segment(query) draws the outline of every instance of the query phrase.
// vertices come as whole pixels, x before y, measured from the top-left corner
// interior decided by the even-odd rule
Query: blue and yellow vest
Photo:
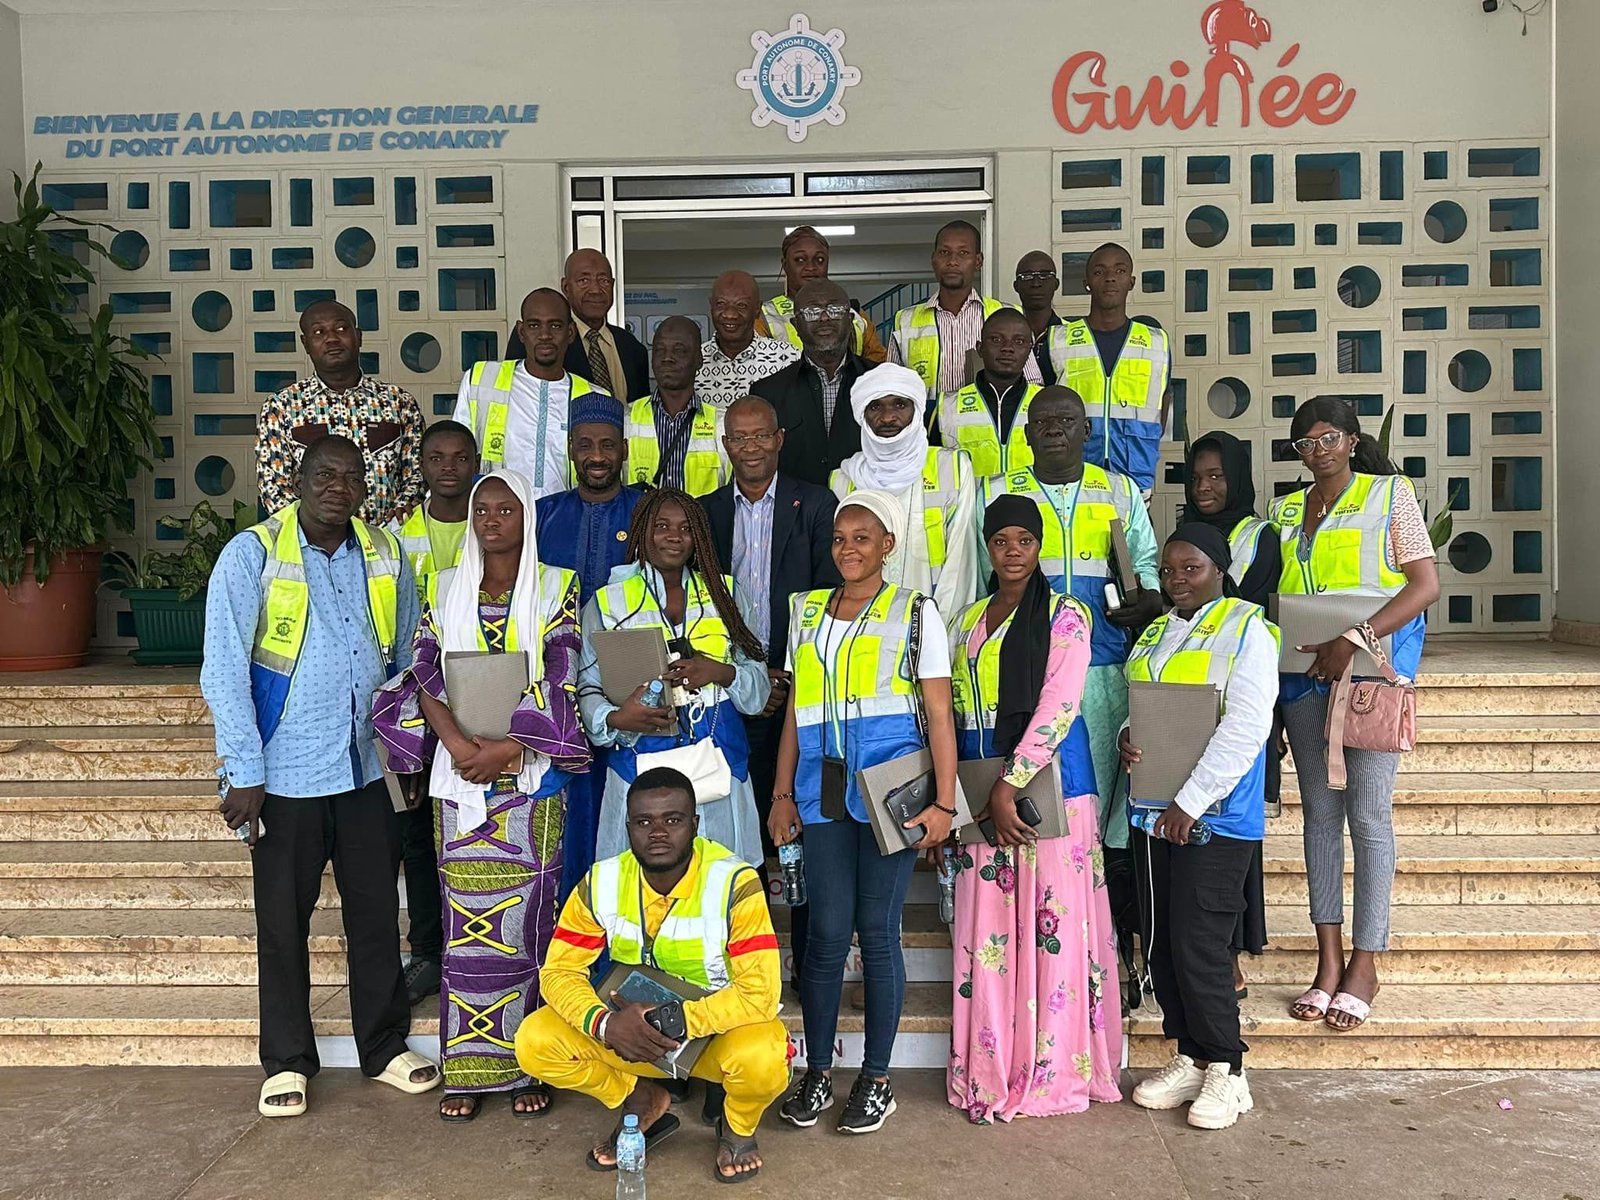
[[[1027,412],[1040,387],[1030,383],[1025,386],[1024,393],[1003,446],[995,418],[976,384],[968,385],[952,395],[941,397],[937,407],[940,435],[945,445],[958,447],[968,453],[978,477],[1001,474],[1032,465],[1033,453],[1026,440]]]
[[[1162,401],[1170,379],[1171,355],[1167,332],[1133,320],[1112,373],[1107,376],[1093,334],[1086,322],[1080,319],[1066,324],[1064,363],[1058,381],[1080,394],[1093,425],[1083,453],[1086,461],[1132,478],[1142,491],[1154,485],[1163,433]]]

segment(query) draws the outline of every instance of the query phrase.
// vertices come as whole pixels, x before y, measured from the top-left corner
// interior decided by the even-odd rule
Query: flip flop
[[[549,1085],[539,1082],[535,1082],[510,1091],[513,1115],[519,1119],[538,1119],[548,1115],[553,1105],[553,1093]],[[541,1097],[544,1101],[543,1106],[530,1110],[517,1109],[516,1101],[527,1096]]]
[[[308,1076],[295,1072],[286,1071],[277,1073],[264,1081],[258,1097],[258,1112],[265,1117],[298,1117],[308,1110]],[[269,1104],[270,1098],[298,1093],[301,1098],[298,1104]]]
[[[1328,993],[1320,989],[1313,987],[1308,989],[1292,1003],[1289,1010],[1292,1018],[1304,1022],[1312,1022],[1324,1020],[1332,999]],[[1312,1010],[1312,1015],[1302,1015],[1295,1010],[1306,1007]]]
[[[728,1134],[724,1121],[720,1118],[717,1122],[717,1141],[718,1149],[727,1149],[731,1157],[735,1158],[739,1155],[757,1149],[757,1140],[753,1135],[747,1138],[736,1138]],[[717,1182],[724,1184],[743,1184],[755,1178],[761,1173],[761,1167],[729,1176],[723,1174],[720,1164],[714,1156],[712,1167],[713,1175]]]
[[[681,1123],[678,1117],[668,1111],[644,1133],[646,1154],[658,1144],[677,1132]],[[586,1156],[586,1165],[593,1171],[605,1173],[615,1172],[617,1168],[615,1162],[607,1164],[601,1163],[596,1157],[592,1148]],[[621,1131],[620,1124],[613,1132],[609,1139],[609,1149],[615,1154],[617,1138]]]
[[[435,1063],[408,1049],[390,1060],[383,1072],[372,1078],[408,1094],[421,1094],[438,1087],[442,1080],[442,1074]],[[410,1077],[413,1072],[426,1068],[434,1068],[433,1078],[420,1082],[413,1082]]]
[[[482,1099],[477,1093],[448,1093],[440,1099],[440,1120],[449,1123],[467,1123],[476,1119],[482,1108]],[[461,1099],[470,1099],[473,1103],[469,1109],[461,1113],[446,1113],[443,1108],[447,1103]]]
[[[1324,1017],[1324,1023],[1335,1032],[1348,1033],[1360,1028],[1367,1020],[1371,1011],[1371,1004],[1349,993],[1340,991],[1334,997],[1328,1007],[1328,1015],[1337,1012],[1356,1018],[1354,1024],[1345,1026],[1335,1025]]]

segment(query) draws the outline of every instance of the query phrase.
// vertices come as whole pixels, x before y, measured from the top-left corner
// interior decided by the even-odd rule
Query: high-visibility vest
[[[287,704],[310,617],[310,598],[298,532],[298,500],[249,530],[260,542],[266,554],[261,576],[262,601],[252,653],[251,680],[257,723],[263,744],[269,741],[278,727]],[[398,539],[386,531],[354,518],[351,523],[362,553],[366,576],[370,630],[389,675],[395,670],[398,629],[398,582],[402,560]]]
[[[660,607],[641,571],[599,589],[595,598],[604,629],[660,628],[668,641],[678,636]],[[699,573],[686,568],[684,581],[685,595],[685,617],[682,627],[698,655],[726,663],[732,663],[732,644],[727,626],[716,608],[704,579]],[[722,697],[722,689],[712,687],[718,703]],[[732,582],[725,578],[725,583],[731,594]]]
[[[506,360],[497,362],[481,361],[474,364],[468,373],[468,422],[474,431],[480,451],[480,471],[486,473],[505,462],[505,437],[516,367],[521,360]],[[569,373],[566,377],[570,384],[569,402],[596,390],[588,380]],[[575,483],[569,466],[569,484]],[[565,437],[565,428],[559,433]]]
[[[1373,596],[1395,596],[1407,583],[1404,572],[1388,566],[1389,523],[1398,492],[1413,485],[1403,476],[1378,476],[1356,473],[1312,537],[1309,556],[1302,560],[1299,549],[1310,491],[1309,487],[1280,498],[1272,507],[1271,521],[1279,531],[1282,559],[1279,593],[1301,595],[1342,591]],[[1424,621],[1420,615],[1392,635],[1392,666],[1397,673],[1413,679],[1420,661],[1424,636]]]
[[[1227,536],[1231,560],[1228,574],[1235,584],[1241,584],[1252,563],[1256,553],[1261,532],[1271,526],[1270,521],[1254,516],[1245,516]]]
[[[391,522],[387,530],[396,537],[403,553],[411,563],[419,598],[433,604],[432,581],[438,573],[456,566],[464,540],[458,544],[455,557],[450,562],[435,562],[434,549],[428,532],[426,511],[428,502],[426,495],[402,523]]]
[[[533,675],[535,679],[542,677],[543,640],[562,620],[576,618],[576,612],[559,608],[554,609],[544,627],[532,638],[524,638],[518,627],[514,611],[508,613],[502,650],[508,654],[527,649],[533,662]],[[567,597],[570,588],[576,598],[576,572],[542,563],[538,565],[540,594]],[[428,591],[424,598],[437,617],[439,600],[447,594],[457,575],[458,567],[453,566],[434,573],[430,578]],[[479,650],[487,652],[489,648],[480,620],[475,630]]]
[[[707,495],[731,479],[731,464],[721,445],[724,421],[724,412],[696,398],[684,452],[684,490],[696,497]],[[626,469],[631,482],[655,485],[661,461],[662,448],[657,438],[653,397],[643,397],[628,406],[625,425],[628,455]]]
[[[969,485],[969,469],[960,452],[944,447],[930,447],[925,458],[922,474],[923,502],[923,531],[929,551],[929,561],[936,573],[949,558],[948,523],[963,487]],[[830,477],[830,487],[841,501],[856,490],[854,483],[839,470],[835,470]],[[954,531],[956,536],[966,536],[967,530]]]
[[[674,900],[651,945],[652,965],[665,973],[707,989],[718,990],[729,985],[732,973],[727,952],[732,891],[739,871],[752,869],[724,846],[697,836],[694,843],[698,868],[691,878],[692,892]],[[589,876],[591,912],[606,932],[606,948],[613,962],[635,965],[643,963],[646,940],[643,909],[644,887],[641,867],[632,850],[594,864]]]
[[[804,348],[794,321],[795,304],[792,297],[785,294],[776,296],[763,304],[762,311],[770,337],[782,341],[786,341],[795,348]],[[854,351],[857,355],[863,354],[866,332],[866,321],[861,313],[853,311]]]
[[[1136,504],[1143,506],[1136,487],[1127,477],[1108,473],[1100,467],[1085,464],[1071,510],[1064,514],[1029,467],[985,479],[980,495],[979,511],[984,511],[995,497],[1007,493],[1025,496],[1037,503],[1044,524],[1039,563],[1053,590],[1077,597],[1092,614],[1091,665],[1119,664],[1126,660],[1128,633],[1106,619],[1105,586],[1111,582],[1111,520],[1120,519],[1128,530]]]
[[[1058,381],[1079,393],[1093,426],[1083,454],[1086,461],[1133,478],[1143,491],[1154,485],[1163,430],[1162,403],[1170,378],[1171,360],[1170,343],[1166,331],[1133,320],[1111,375],[1106,374],[1093,333],[1082,319],[1066,323],[1065,360]]]
[[[936,312],[938,302],[935,294],[922,304],[899,310],[894,317],[894,335],[898,340],[906,365],[922,378],[930,401],[939,397],[939,371],[942,350]],[[985,319],[1006,305],[996,299],[979,296]]]
[[[925,597],[916,592],[886,583],[875,600],[852,621],[834,623],[829,642],[819,647],[818,636],[832,590],[820,589],[792,596],[789,653],[794,668],[792,694],[800,755],[795,780],[796,804],[806,825],[824,822],[821,804],[821,772],[823,756],[845,760],[847,810],[856,821],[866,823],[870,818],[856,781],[857,771],[924,748],[925,744],[919,727],[917,688],[909,655],[913,611]],[[945,638],[947,632],[937,626],[919,628],[919,638]]]
[[[1048,326],[1043,336],[1046,344],[1048,358],[1055,376],[1056,383],[1064,385],[1067,355],[1067,323],[1063,322]]]
[[[1280,634],[1259,606],[1237,598],[1225,597],[1211,602],[1196,613],[1181,645],[1157,668],[1154,660],[1155,650],[1167,627],[1171,614],[1162,614],[1149,625],[1131,650],[1124,672],[1129,682],[1147,681],[1215,687],[1225,714],[1235,662],[1250,626],[1258,621],[1278,644]],[[1264,793],[1267,751],[1265,741],[1250,769],[1228,796],[1215,802],[1204,818],[1215,834],[1246,840],[1258,840],[1264,837]],[[1134,807],[1138,807],[1139,797],[1134,796]]]
[[[1012,627],[1014,612],[999,629],[987,637],[975,658],[968,651],[969,638],[988,608],[988,598],[971,604],[958,620],[952,646],[952,699],[959,755],[963,760],[994,756],[993,736],[1000,692],[1000,657],[1005,633]],[[1056,751],[1064,798],[1097,793],[1087,726],[1081,709]],[[1093,614],[1076,597],[1057,595],[1050,616],[1052,626],[1060,605],[1072,605],[1079,610],[1086,625],[1093,629]],[[982,808],[982,798],[968,797],[975,808]]]
[[[977,384],[968,385],[958,392],[940,398],[937,408],[940,433],[945,444],[957,446],[968,453],[978,477],[1001,474],[1014,469],[1032,466],[1033,454],[1025,436],[1028,408],[1041,387],[1031,383],[1025,385],[1024,394],[1003,445],[995,416],[990,410]]]

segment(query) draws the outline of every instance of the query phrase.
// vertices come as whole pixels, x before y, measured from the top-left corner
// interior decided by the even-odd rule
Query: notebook
[[[508,736],[512,716],[529,684],[527,652],[500,653],[481,651],[447,651],[444,656],[445,685],[452,717],[465,736],[500,740]]]
[[[708,990],[654,968],[641,964],[619,964],[613,965],[598,989],[601,999],[614,1011],[628,1004],[639,1003],[651,1006],[668,1004],[674,1001],[700,999],[710,994]],[[654,1065],[669,1077],[677,1079],[687,1078],[708,1041],[708,1036],[688,1040],[675,1051],[654,1061]]]
[[[1220,719],[1220,696],[1215,686],[1132,680],[1129,685],[1130,738],[1143,757],[1130,769],[1130,804],[1163,807],[1175,798],[1204,754]]]
[[[1120,599],[1125,603],[1138,592],[1140,585],[1132,555],[1127,542],[1124,524],[1120,518],[1114,518],[1108,523],[1111,544],[1110,561],[1114,582],[1117,586]]]
[[[1279,627],[1281,638],[1279,666],[1283,673],[1303,674],[1312,664],[1315,656],[1295,649],[1299,645],[1314,645],[1332,640],[1370,618],[1389,602],[1388,596],[1339,592],[1310,595],[1276,594],[1270,597],[1269,616]],[[1380,674],[1379,667],[1368,650],[1363,646],[1355,648],[1354,673],[1358,675]],[[1386,655],[1392,655],[1392,635],[1379,639]]]
[[[592,636],[592,643],[601,675],[602,690],[610,703],[620,705],[640,686],[664,675],[669,664],[666,642],[660,628],[598,630]]]
[[[1019,796],[1029,796],[1040,813],[1041,821],[1035,830],[1039,839],[1065,836],[1067,831],[1059,765],[1053,761],[1050,765],[1038,773],[1026,787],[1019,790]],[[1003,769],[1005,758],[995,757],[962,761],[958,765],[958,773],[963,791],[979,817],[987,816],[988,796]],[[984,844],[985,839],[978,823],[974,821],[959,828],[958,840],[963,845]]]
[[[885,806],[885,801],[895,789],[925,776],[932,777],[933,760],[931,751],[924,749],[860,770],[856,774],[856,782],[863,803],[867,809],[874,834],[881,854],[888,855],[904,850],[907,846]],[[952,820],[951,828],[956,829],[973,821],[972,814],[958,775],[955,800],[956,815]]]

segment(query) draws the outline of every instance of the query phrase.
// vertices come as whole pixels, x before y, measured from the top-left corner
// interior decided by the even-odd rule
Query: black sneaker
[[[816,1124],[821,1113],[833,1105],[831,1076],[808,1069],[798,1085],[784,1102],[780,1110],[781,1118],[799,1128],[809,1128]]]
[[[415,1005],[428,996],[437,994],[440,990],[442,974],[441,965],[437,960],[414,957],[404,970],[404,977],[410,1004]]]
[[[839,1133],[864,1134],[877,1131],[897,1109],[889,1080],[876,1080],[860,1075],[853,1087],[837,1126]]]

